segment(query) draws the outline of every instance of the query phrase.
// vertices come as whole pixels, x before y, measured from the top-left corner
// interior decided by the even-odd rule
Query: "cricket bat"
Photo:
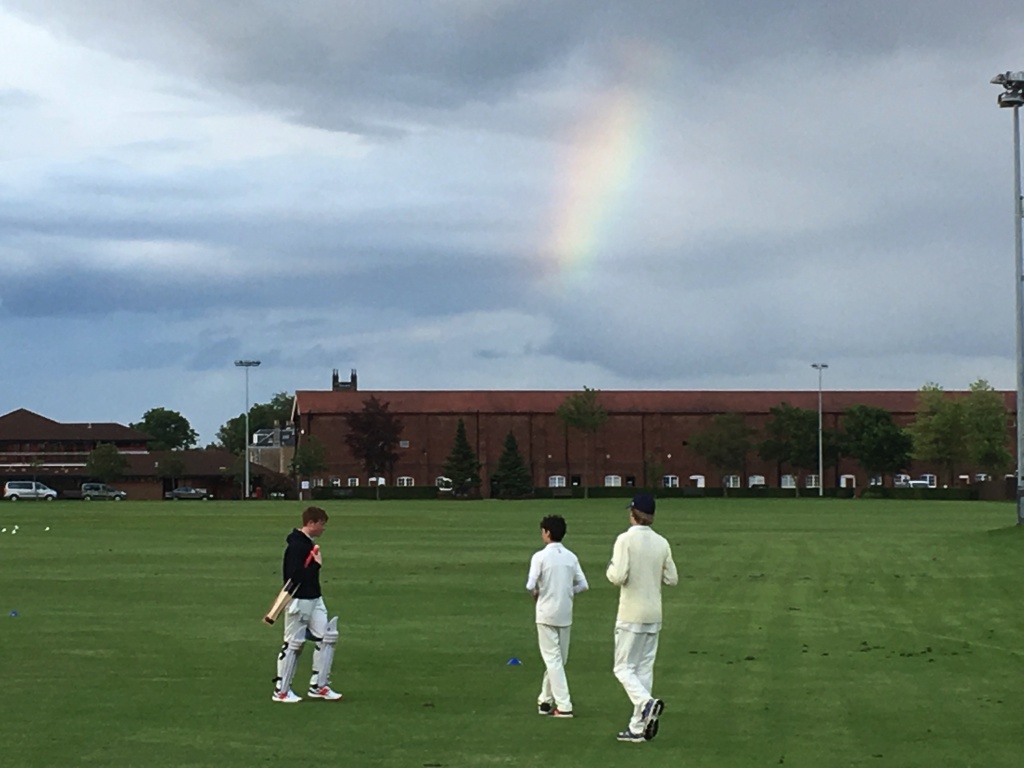
[[[294,583],[289,579],[271,604],[270,608],[264,616],[263,621],[269,625],[273,625],[281,613],[290,603],[298,589],[300,583]],[[319,545],[315,545],[305,559],[304,567],[308,567],[319,550]]]

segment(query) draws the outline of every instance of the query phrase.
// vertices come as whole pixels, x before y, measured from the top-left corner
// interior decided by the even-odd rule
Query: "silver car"
[[[57,498],[57,492],[53,489],[40,482],[34,481],[25,481],[20,480],[5,482],[3,498],[6,500],[15,501],[22,499],[41,499],[47,501],[51,501]]]

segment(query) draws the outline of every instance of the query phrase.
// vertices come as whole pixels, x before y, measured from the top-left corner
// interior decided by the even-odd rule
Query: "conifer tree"
[[[451,451],[443,466],[444,475],[452,480],[454,490],[456,495],[465,495],[471,491],[479,488],[481,481],[479,472],[481,465],[467,437],[464,421],[460,418],[458,423],[453,446]]]
[[[498,489],[498,495],[502,498],[518,498],[533,494],[533,484],[532,477],[519,451],[517,440],[510,430],[505,440],[502,456],[499,460],[498,467],[493,477]]]

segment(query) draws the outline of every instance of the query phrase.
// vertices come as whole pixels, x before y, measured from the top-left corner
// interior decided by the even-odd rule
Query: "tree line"
[[[1011,467],[1014,457],[1008,446],[1010,417],[1002,396],[984,380],[977,380],[965,395],[951,395],[935,384],[927,384],[918,391],[915,420],[905,428],[897,424],[887,409],[856,404],[842,414],[839,428],[821,428],[822,465],[834,469],[842,458],[853,459],[869,477],[888,477],[904,472],[913,459],[939,467],[942,480],[952,485],[959,467],[970,466],[995,477]],[[801,474],[818,472],[818,414],[814,410],[798,408],[784,402],[770,409],[768,422],[760,432],[749,426],[743,414],[722,414],[714,417],[708,427],[692,437],[689,447],[722,472],[746,474],[747,460],[755,454],[763,461],[774,464],[779,477],[785,472],[796,476],[798,489]]]

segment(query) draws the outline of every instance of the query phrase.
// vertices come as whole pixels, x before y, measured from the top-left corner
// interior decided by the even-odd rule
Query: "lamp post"
[[[244,499],[250,499],[250,477],[249,454],[250,429],[249,418],[249,369],[260,366],[261,361],[257,360],[235,360],[234,365],[245,369],[245,429],[244,452]]]
[[[996,99],[1000,108],[1011,108],[1013,112],[1014,190],[1015,271],[1016,367],[1016,419],[1017,425],[1016,502],[1018,526],[1024,525],[1024,450],[1024,284],[1024,259],[1022,255],[1022,206],[1020,140],[1020,124],[1019,109],[1024,103],[1024,71],[1001,73],[992,78],[991,83],[1002,86],[1004,90]]]
[[[812,363],[810,366],[818,371],[818,477],[819,497],[823,497],[823,441],[822,408],[822,378],[823,370],[828,368],[828,365],[824,363]]]

